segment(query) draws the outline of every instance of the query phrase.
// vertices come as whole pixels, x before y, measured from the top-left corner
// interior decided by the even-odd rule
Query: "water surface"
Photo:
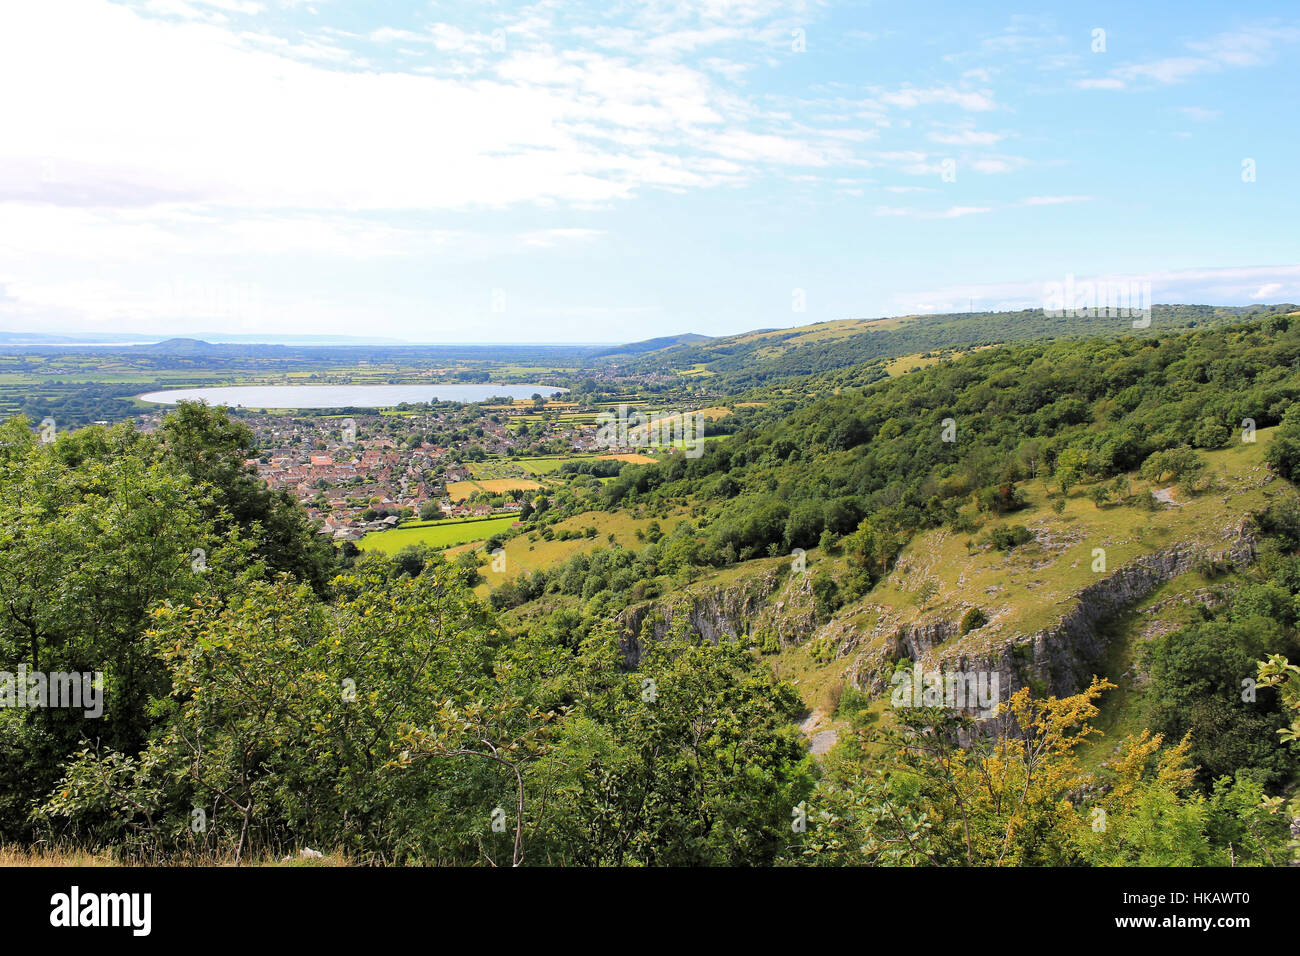
[[[200,400],[212,405],[251,408],[315,409],[352,407],[383,408],[400,404],[436,401],[475,402],[496,396],[508,396],[513,399],[527,399],[538,393],[548,397],[564,393],[567,389],[544,385],[491,383],[471,384],[432,384],[414,385],[313,385],[205,387],[156,391],[139,395],[140,400],[162,404],[174,404],[182,400]]]

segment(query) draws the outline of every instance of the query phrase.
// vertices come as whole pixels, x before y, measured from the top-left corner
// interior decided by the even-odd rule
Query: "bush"
[[[1022,509],[1028,504],[1028,499],[1023,489],[1016,488],[1012,483],[1007,482],[997,486],[983,489],[978,496],[978,506],[981,511],[1000,514]]]
[[[1243,700],[1243,680],[1255,675],[1259,661],[1271,653],[1292,652],[1294,646],[1277,622],[1261,616],[1242,616],[1285,604],[1283,597],[1266,588],[1243,589],[1241,609],[1233,607],[1235,622],[1216,621],[1198,624],[1153,640],[1146,649],[1145,662],[1151,673],[1152,728],[1175,740],[1190,732],[1192,736],[1192,763],[1200,767],[1198,777],[1206,785],[1219,776],[1243,774],[1269,788],[1282,784],[1296,768],[1295,749],[1279,745],[1277,733],[1290,719],[1272,690],[1260,687],[1254,700]],[[1289,617],[1289,607],[1282,610]]]
[[[1153,483],[1158,483],[1164,478],[1189,484],[1194,483],[1205,471],[1207,463],[1190,448],[1180,447],[1157,452],[1147,458],[1140,470],[1141,477]]]
[[[964,635],[983,626],[988,622],[988,618],[977,605],[968,609],[962,617],[959,626],[959,634]]]
[[[1029,529],[1022,525],[1013,525],[993,529],[988,536],[989,543],[998,550],[1009,551],[1033,539],[1034,535]]]
[[[823,621],[828,620],[843,603],[836,580],[828,573],[820,569],[813,574],[811,582],[816,612],[819,619]]]

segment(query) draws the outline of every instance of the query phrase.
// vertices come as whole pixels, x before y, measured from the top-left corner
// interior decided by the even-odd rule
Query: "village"
[[[559,420],[529,426],[509,423],[520,414],[511,409],[487,414],[482,406],[468,405],[402,416],[373,413],[341,417],[242,413],[240,418],[253,429],[261,455],[245,462],[272,489],[287,491],[302,504],[320,532],[340,542],[357,541],[369,532],[388,530],[406,521],[469,518],[516,514],[522,510],[527,493],[519,488],[496,494],[483,491],[455,498],[448,494],[448,485],[473,480],[472,462],[588,451],[595,449],[595,426]]]
[[[551,475],[562,461],[578,457],[602,456],[643,463],[651,460],[638,452],[655,443],[648,429],[625,428],[614,434],[606,423],[615,408],[626,422],[629,408],[645,408],[644,400],[631,397],[613,401],[547,399],[535,394],[531,400],[489,399],[479,403],[435,402],[374,409],[363,408],[275,410],[228,407],[228,414],[252,430],[254,453],[243,463],[273,490],[285,492],[301,504],[319,532],[342,544],[410,522],[453,521],[527,514],[542,496],[549,498],[556,487]],[[137,417],[138,427],[147,432],[157,430],[170,409],[157,408]],[[698,413],[665,417],[664,421],[689,418],[701,426],[687,450],[703,441],[703,421]]]

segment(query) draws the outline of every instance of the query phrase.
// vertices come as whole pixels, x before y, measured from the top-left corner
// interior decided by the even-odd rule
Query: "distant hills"
[[[88,343],[99,344],[113,344],[122,345],[147,341],[151,336],[116,333],[86,333],[79,335],[62,335],[16,331],[0,331],[0,345],[21,346],[65,346],[84,345]]]
[[[78,337],[38,333],[0,332],[0,346],[31,353],[76,350],[86,353],[131,354],[152,365],[174,359],[189,367],[230,368],[291,362],[326,367],[349,364],[359,360],[407,362],[497,362],[510,360],[562,369],[617,367],[625,373],[672,370],[709,379],[709,389],[753,387],[780,380],[881,363],[894,359],[1028,340],[1041,341],[1130,335],[1150,338],[1279,314],[1297,314],[1300,306],[1288,303],[1256,306],[1154,305],[1149,326],[1135,328],[1129,318],[1097,316],[1052,317],[1041,310],[916,315],[886,318],[834,320],[786,329],[763,329],[721,337],[692,333],[656,337],[614,346],[507,343],[443,344],[392,344],[346,336],[256,336],[176,337],[150,343],[129,334]],[[875,377],[884,374],[882,367],[866,368]],[[87,345],[89,338],[100,338],[99,344]]]
[[[1039,341],[1130,335],[1157,338],[1163,334],[1217,326],[1275,314],[1295,314],[1300,307],[1290,303],[1259,306],[1153,305],[1149,327],[1134,328],[1131,319],[1104,315],[1052,317],[1040,309],[1015,311],[917,315],[892,318],[836,320],[787,329],[764,330],[671,345],[630,353],[631,345],[613,351],[620,354],[633,354],[644,368],[688,370],[723,377],[716,384],[744,386],[932,351],[1030,340]],[[636,344],[645,347],[659,340]]]
[[[199,342],[206,346],[231,344],[250,345],[291,345],[320,347],[382,345],[387,346],[408,344],[399,339],[369,336],[321,335],[233,334],[204,333],[188,338],[176,338],[159,341],[157,334],[89,332],[73,334],[53,334],[19,331],[10,332],[0,331],[0,345],[23,346],[94,346],[161,345],[171,342],[186,341]]]
[[[220,351],[220,347],[199,339],[185,338],[172,338],[154,344],[135,347],[152,353],[173,354],[210,354]]]
[[[660,337],[596,350],[592,354],[592,358],[602,358],[621,355],[637,355],[657,351],[676,346],[692,345],[714,341],[713,337],[692,333]]]

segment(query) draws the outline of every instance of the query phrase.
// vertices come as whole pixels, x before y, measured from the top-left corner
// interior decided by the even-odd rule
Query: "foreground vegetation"
[[[1300,697],[1300,505],[1288,483],[1300,470],[1300,331],[1279,314],[1255,323],[1183,334],[990,348],[805,402],[775,392],[748,405],[731,434],[694,459],[671,453],[658,463],[586,463],[504,523],[427,524],[374,535],[374,551],[338,551],[314,533],[298,505],[245,472],[253,437],[223,412],[185,404],[150,435],[124,425],[79,429],[42,443],[24,418],[0,425],[0,670],[102,671],[105,711],[0,707],[0,845],[60,847],[118,861],[278,861],[310,846],[348,863],[500,865],[1280,865],[1289,861]],[[989,722],[944,707],[887,708],[868,691],[875,672],[838,691],[839,744],[813,757],[798,726],[809,710],[808,690],[771,661],[813,652],[807,631],[780,638],[754,631],[705,641],[690,616],[658,613],[701,581],[789,570],[782,557],[803,548],[816,559],[807,588],[816,625],[891,612],[961,613],[961,639],[1002,640],[1044,624],[1045,595],[1009,590],[1006,609],[966,606],[960,588],[985,589],[984,568],[1049,560],[1035,531],[1052,513],[1092,528],[1059,551],[1060,601],[1089,578],[1078,563],[1102,534],[1120,562],[1164,542],[1131,529],[1148,522],[1180,540],[1213,518],[1243,522],[1257,560],[1246,570],[1198,569],[1222,593],[1175,628],[1128,645],[1147,684],[1145,726],[1103,718],[1108,695],[1131,692],[1103,678],[1064,691],[1020,685]],[[913,562],[940,552],[945,568],[925,595]],[[1185,509],[1155,522],[1156,492],[1173,488]],[[840,652],[827,645],[817,665],[844,672]],[[509,571],[482,566],[499,547]]]

